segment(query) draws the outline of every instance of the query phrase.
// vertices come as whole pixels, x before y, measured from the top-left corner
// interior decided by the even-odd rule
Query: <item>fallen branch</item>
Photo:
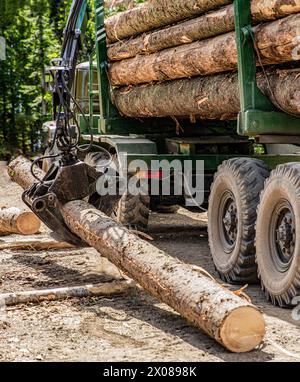
[[[70,287],[50,289],[18,292],[14,293],[10,293],[0,294],[0,304],[2,305],[10,306],[19,304],[36,303],[47,301],[54,301],[63,300],[69,298],[81,298],[93,296],[103,296],[121,294],[126,292],[135,285],[132,281],[124,280],[120,280],[104,283]]]
[[[0,243],[0,250],[29,250],[38,251],[58,249],[69,249],[76,248],[75,246],[69,243],[65,242],[60,242],[48,240],[44,241],[34,240],[29,240],[27,241],[21,241],[6,243]]]

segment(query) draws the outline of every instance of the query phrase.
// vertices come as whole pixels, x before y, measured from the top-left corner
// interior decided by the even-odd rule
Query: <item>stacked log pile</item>
[[[130,9],[136,6],[136,1],[134,0],[104,0],[104,4],[107,9],[112,10],[120,8],[126,9]]]
[[[111,17],[105,22],[108,41],[108,56],[110,60],[109,75],[111,83],[114,87],[113,101],[122,115],[130,117],[160,117],[175,116],[179,117],[194,116],[207,119],[235,118],[240,109],[237,70],[237,53],[234,20],[234,8],[231,0],[149,0],[144,4]],[[264,75],[258,75],[258,84],[263,93],[269,96],[276,105],[290,113],[300,115],[300,78],[298,69],[300,56],[300,0],[285,1],[281,0],[251,0],[251,10],[253,19],[255,42],[261,59],[256,63],[265,65],[269,72],[269,84]]]

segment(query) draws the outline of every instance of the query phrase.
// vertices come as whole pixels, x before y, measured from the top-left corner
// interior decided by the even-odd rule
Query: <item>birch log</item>
[[[60,210],[68,227],[83,240],[98,250],[105,257],[154,296],[174,309],[194,325],[201,329],[229,350],[233,352],[245,352],[251,350],[261,343],[265,333],[265,324],[262,316],[258,309],[214,281],[198,270],[168,255],[151,244],[137,237],[123,226],[117,223],[84,201],[74,201],[61,206]],[[9,165],[15,175],[15,179],[20,179],[30,167],[30,162],[20,156]],[[34,180],[27,175],[27,186]],[[21,181],[24,185],[26,181]]]
[[[219,73],[236,69],[238,61],[235,32],[226,34],[202,41],[198,41],[190,44],[180,46],[176,48],[172,48],[148,55],[139,55],[133,58],[114,63],[110,66],[109,73],[111,83],[116,86],[131,85],[189,77]],[[266,65],[271,64],[275,64],[293,61],[300,59],[300,41],[299,37],[300,27],[300,13],[269,23],[258,26],[254,28],[256,44],[261,56],[262,63]]]
[[[117,42],[108,48],[108,56],[111,61],[118,61],[136,56],[140,54],[149,54],[169,48],[202,40],[226,33],[234,30],[235,26],[233,5],[228,5],[216,11],[208,13],[199,17],[191,19],[169,27],[155,31],[130,39]],[[252,4],[253,23],[263,22],[281,18],[291,14],[300,13],[300,0],[291,1],[287,2],[275,0],[262,1],[254,0]]]
[[[18,208],[13,207],[11,208],[0,209],[0,236],[15,233],[17,234],[28,235],[36,234],[39,230],[41,226],[40,220],[36,217],[34,213],[18,209]]]
[[[115,89],[113,95],[113,100],[120,113],[128,117],[138,118],[147,117],[165,117],[170,116],[183,117],[194,116],[204,119],[235,119],[240,110],[240,97],[238,81],[238,75],[234,73],[232,74],[221,74],[212,76],[181,79],[157,84],[151,84],[125,88],[121,89]],[[294,71],[278,70],[268,75],[269,81],[272,91],[270,91],[266,78],[262,75],[258,75],[258,85],[262,92],[267,95],[274,104],[278,105],[288,113],[300,116],[300,70]]]

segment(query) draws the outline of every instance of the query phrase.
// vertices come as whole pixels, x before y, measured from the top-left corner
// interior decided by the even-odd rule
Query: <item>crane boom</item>
[[[95,183],[99,175],[96,170],[79,160],[77,156],[78,151],[87,152],[93,147],[93,138],[91,133],[91,141],[87,148],[81,148],[80,143],[80,128],[75,113],[71,108],[71,100],[75,103],[76,107],[83,111],[71,92],[75,76],[75,72],[79,53],[82,48],[88,19],[88,11],[87,0],[73,0],[64,34],[60,58],[53,60],[53,67],[49,69],[54,81],[53,96],[54,115],[56,122],[56,127],[50,153],[55,146],[59,153],[51,155],[47,158],[60,158],[59,164],[53,164],[43,179],[39,179],[32,170],[34,165],[45,157],[36,159],[31,167],[32,175],[39,181],[23,193],[23,201],[47,226],[55,232],[60,232],[65,239],[73,243],[80,243],[79,239],[68,230],[57,207],[57,203],[80,199],[89,196],[90,190],[95,188]],[[74,126],[69,122],[73,120]]]
[[[64,36],[61,51],[60,58],[53,60],[54,66],[49,70],[52,71],[55,84],[53,92],[54,117],[57,117],[56,112],[61,103],[60,91],[63,91],[63,96],[69,107],[70,103],[70,98],[66,91],[65,86],[69,89],[71,89],[73,85],[75,75],[75,71],[79,53],[83,47],[84,37],[86,30],[88,14],[87,0],[73,0],[70,11],[66,27],[64,30]]]

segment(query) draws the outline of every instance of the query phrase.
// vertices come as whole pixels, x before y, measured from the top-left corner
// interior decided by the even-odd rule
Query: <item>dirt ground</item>
[[[292,311],[274,307],[266,301],[258,285],[247,288],[247,293],[263,312],[267,323],[267,335],[262,347],[247,354],[231,354],[205,335],[190,325],[169,307],[156,300],[141,290],[135,289],[117,297],[105,297],[74,299],[57,302],[44,302],[38,305],[32,304],[9,307],[0,312],[0,361],[195,361],[300,361],[300,322],[292,319]],[[114,277],[120,277],[119,271],[107,263],[94,249],[83,249],[36,252],[32,251],[0,251],[0,293],[109,281]],[[149,234],[155,238],[154,244],[173,256],[177,257],[183,261],[201,266],[217,278],[211,259],[208,245],[206,227],[206,214],[193,214],[181,208],[176,215],[152,214]],[[6,174],[5,163],[0,162],[0,207],[11,206],[22,206],[20,188],[11,182]],[[47,229],[43,227],[42,232],[36,239],[49,235]],[[1,240],[21,240],[16,235]]]

